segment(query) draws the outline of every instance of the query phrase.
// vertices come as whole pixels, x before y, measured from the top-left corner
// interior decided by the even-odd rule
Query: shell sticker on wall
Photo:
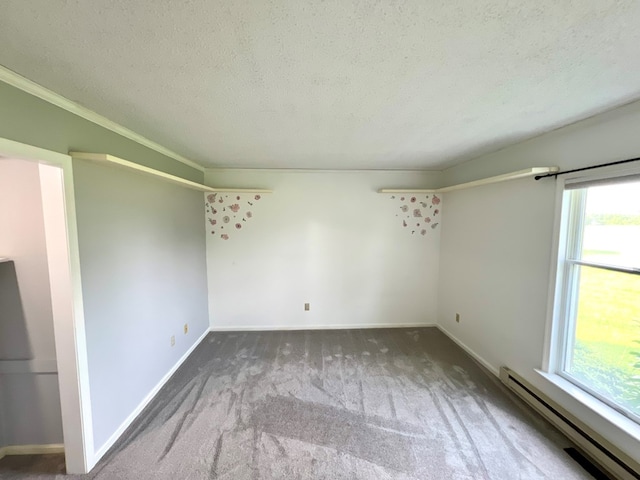
[[[231,235],[243,229],[246,225],[254,216],[253,208],[261,199],[261,195],[257,194],[237,194],[211,193],[205,195],[205,203],[208,233],[216,238],[223,240],[229,240]]]
[[[435,194],[428,194],[426,195],[393,195],[389,198],[398,204],[398,208],[396,216],[402,219],[402,226],[413,235],[419,235],[426,236],[429,231],[437,229],[440,223],[441,209],[441,197]]]

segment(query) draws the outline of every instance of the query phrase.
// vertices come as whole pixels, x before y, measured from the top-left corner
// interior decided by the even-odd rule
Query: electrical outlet
[[[309,311],[310,309],[310,305],[309,303],[305,303],[304,305],[304,309],[305,311]]]
[[[184,334],[188,334],[188,332],[189,326],[188,328],[188,323],[185,323],[183,328],[184,330]]]
[[[458,324],[460,321],[460,314],[458,313],[455,314],[455,319]]]
[[[175,335],[172,335],[170,339],[171,345],[172,347],[175,346]]]

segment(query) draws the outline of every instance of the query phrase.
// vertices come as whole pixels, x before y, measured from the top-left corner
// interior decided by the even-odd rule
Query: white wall
[[[7,445],[5,430],[4,409],[0,407],[0,448]],[[2,376],[0,376],[0,405],[4,405],[4,387],[3,383]]]
[[[440,229],[431,227],[438,219],[427,225],[424,218],[414,218],[412,212],[425,198],[420,195],[412,205],[408,194],[404,200],[376,192],[381,187],[431,187],[438,181],[438,174],[421,172],[332,172],[211,170],[206,173],[206,183],[216,186],[273,188],[274,192],[255,200],[255,195],[219,194],[214,201],[218,213],[214,215],[209,205],[207,216],[207,256],[209,276],[209,299],[211,324],[214,329],[347,327],[436,323],[438,254]],[[222,223],[222,216],[227,214],[232,218],[229,224]],[[400,209],[404,204],[412,208],[405,215]],[[230,206],[237,203],[241,209],[232,213]],[[304,311],[305,302],[310,303],[310,311]],[[241,229],[235,229],[235,222],[241,223]],[[226,232],[229,240],[220,238]]]
[[[20,160],[0,159],[0,257],[7,257],[14,261],[23,314],[22,325],[12,325],[10,329],[0,352],[0,381],[2,385],[1,417],[4,417],[3,434],[5,444],[16,445],[62,443],[62,430],[51,303],[38,163]],[[16,316],[0,317],[1,322],[15,322]]]
[[[9,159],[0,159],[0,252],[0,256],[12,259],[15,264],[23,310],[28,330],[32,351],[13,352],[13,357],[18,358],[26,354],[29,359],[35,353],[45,358],[55,359],[55,347],[53,333],[53,320],[51,306],[42,209],[38,163]]]
[[[551,179],[537,181],[525,179],[512,182],[447,193],[441,243],[439,324],[478,355],[495,371],[503,364],[512,368],[576,414],[634,458],[640,461],[640,444],[605,420],[595,415],[534,372],[542,365],[549,290],[555,209],[555,182]],[[451,184],[513,171],[528,167],[559,165],[563,170],[640,156],[640,103],[635,103],[452,168],[444,172],[444,184]],[[455,323],[455,312],[461,313],[461,323]]]
[[[205,241],[203,223],[204,205],[201,193],[133,172],[82,161],[74,161],[73,168],[79,245],[95,451],[100,450],[183,355],[208,328]],[[184,323],[189,323],[189,334],[183,334]],[[169,340],[173,334],[177,340],[173,348]]]

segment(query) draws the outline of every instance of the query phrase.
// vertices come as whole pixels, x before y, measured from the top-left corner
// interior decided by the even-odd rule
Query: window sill
[[[589,409],[596,415],[602,418],[640,443],[640,425],[593,396],[559,375],[545,372],[537,369],[535,371],[543,378],[567,394],[575,400]]]

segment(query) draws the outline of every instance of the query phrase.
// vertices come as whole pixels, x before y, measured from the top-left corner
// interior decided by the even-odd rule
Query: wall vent
[[[503,383],[569,438],[585,456],[615,478],[623,480],[640,480],[640,464],[623,452],[592,429],[579,419],[551,399],[513,371],[506,367],[500,367],[500,378]]]

